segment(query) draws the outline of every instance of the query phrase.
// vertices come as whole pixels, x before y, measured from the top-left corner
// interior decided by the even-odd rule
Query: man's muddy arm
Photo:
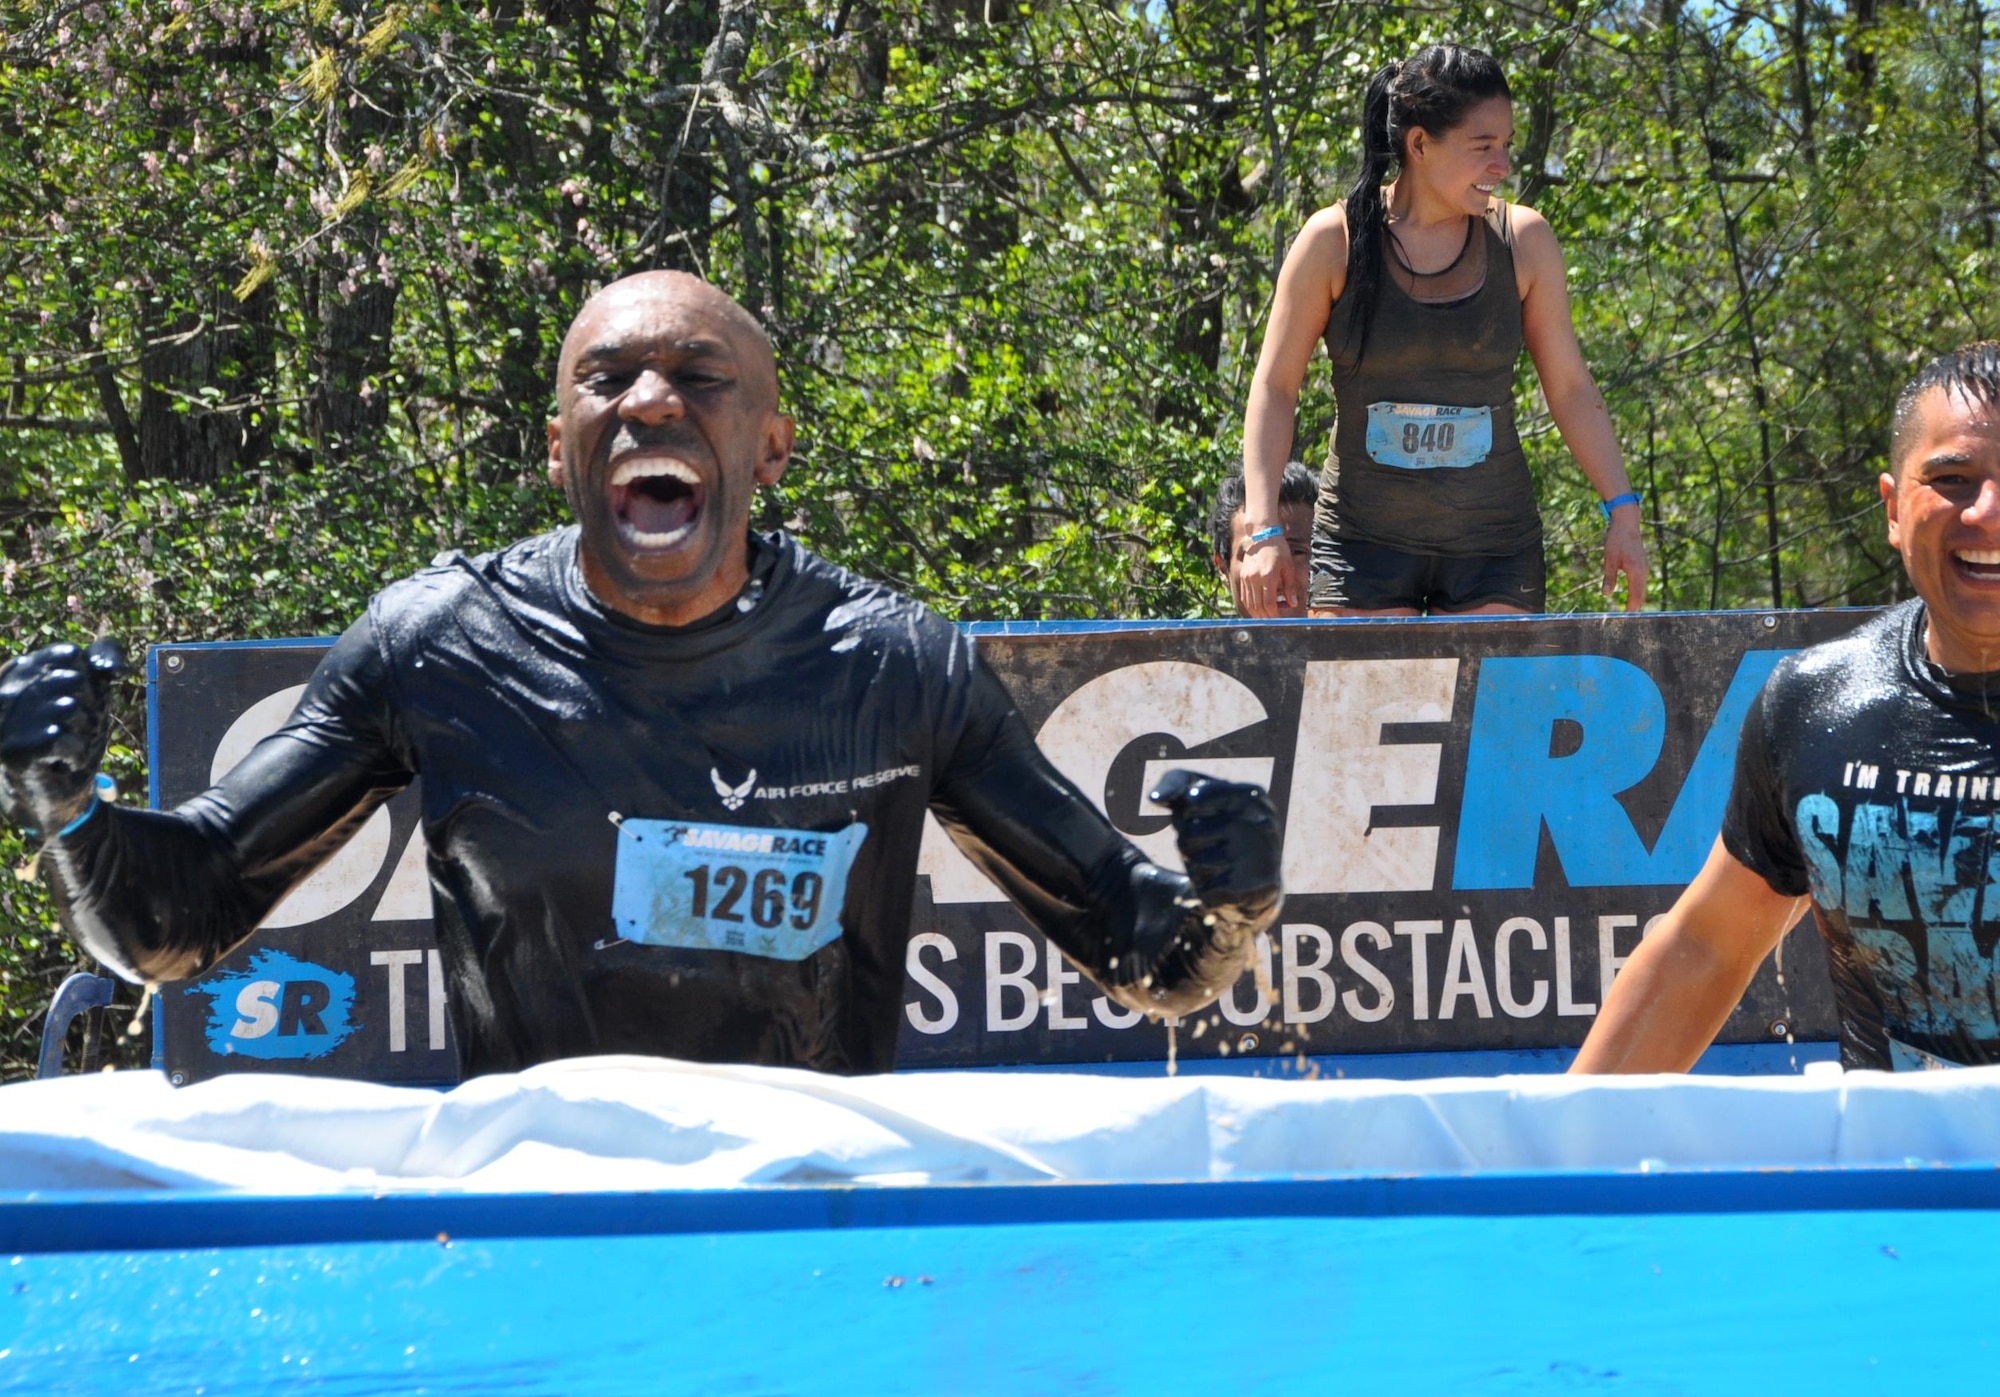
[[[386,749],[384,684],[367,621],[353,627],[319,668],[291,719],[210,790],[168,813],[103,804],[45,847],[58,905],[71,932],[91,954],[132,980],[176,980],[200,974],[248,935],[288,891],[340,848],[377,807],[411,779]],[[19,747],[4,756],[18,787],[37,785],[35,756]],[[65,753],[64,764],[88,782],[103,754],[100,740],[93,749]],[[40,694],[52,705],[71,695]]]
[[[1256,935],[1275,919],[1282,901],[1275,816],[1261,789],[1177,773],[1161,784],[1160,799],[1169,807],[1190,876],[1152,865],[1041,753],[1002,691],[1003,711],[969,729],[934,797],[933,811],[959,846],[1071,960],[1120,1005],[1154,1014],[1188,1014],[1211,1002],[1240,977]],[[975,670],[975,683],[1000,687],[984,670]]]

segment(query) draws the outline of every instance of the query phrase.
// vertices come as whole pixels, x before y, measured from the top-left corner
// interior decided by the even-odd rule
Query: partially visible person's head
[[[1889,470],[1878,481],[1887,512],[1888,536],[1929,613],[1931,658],[1948,669],[1966,672],[2000,671],[2000,341],[1983,341],[1931,360],[1903,390],[1896,403]]]
[[[1966,398],[1975,405],[1989,406],[2000,398],[2000,340],[1977,341],[1928,361],[1899,393],[1894,408],[1889,456],[1891,471],[1898,474],[1914,446],[1920,418],[1919,406],[1934,391]]]
[[[621,612],[655,624],[685,624],[725,604],[747,580],[747,527],[756,487],[780,479],[792,449],[793,423],[779,411],[775,360],[767,336],[742,307],[704,280],[678,272],[650,272],[613,282],[587,301],[567,332],[558,363],[558,412],[550,427],[549,472],[581,525],[584,576],[597,599]]]
[[[1279,488],[1279,521],[1285,531],[1284,545],[1293,564],[1294,582],[1286,591],[1288,601],[1279,614],[1290,616],[1304,615],[1307,609],[1306,596],[1314,510],[1318,496],[1318,482],[1304,464],[1293,462],[1286,464]],[[1236,570],[1246,558],[1249,529],[1245,514],[1245,479],[1240,470],[1227,477],[1218,488],[1209,518],[1212,563],[1235,595]],[[1278,547],[1278,543],[1265,543],[1262,548]]]

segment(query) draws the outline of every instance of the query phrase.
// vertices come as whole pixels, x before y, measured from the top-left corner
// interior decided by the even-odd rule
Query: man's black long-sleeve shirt
[[[788,538],[752,539],[753,579],[735,605],[687,629],[648,628],[601,606],[583,584],[573,526],[475,559],[454,555],[380,593],[322,663],[290,720],[211,790],[170,813],[113,810],[57,845],[58,891],[94,951],[154,979],[201,974],[393,793],[419,775],[437,935],[466,1072],[501,1071],[567,1055],[628,1052],[853,1071],[888,1071],[893,1061],[914,872],[926,809],[1062,949],[1124,1003],[1178,1012],[1235,978],[1234,952],[1167,941],[1202,918],[1184,877],[1151,867],[1039,753],[1008,696],[958,630],[919,604],[822,561]]]

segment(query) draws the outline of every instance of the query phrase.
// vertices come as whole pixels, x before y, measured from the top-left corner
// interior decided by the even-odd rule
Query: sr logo
[[[355,984],[353,976],[300,960],[279,950],[257,950],[244,971],[216,976],[188,987],[185,994],[206,996],[210,1002],[205,1034],[210,1049],[217,1054],[269,1060],[315,1059],[330,1053],[352,1034],[356,1026],[352,1019]]]

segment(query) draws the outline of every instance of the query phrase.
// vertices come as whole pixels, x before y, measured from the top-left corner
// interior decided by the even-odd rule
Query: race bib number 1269
[[[613,914],[618,938],[643,944],[738,952],[791,961],[801,960],[838,937],[848,875],[868,829],[859,822],[834,833],[627,818],[621,825],[614,875]]]

